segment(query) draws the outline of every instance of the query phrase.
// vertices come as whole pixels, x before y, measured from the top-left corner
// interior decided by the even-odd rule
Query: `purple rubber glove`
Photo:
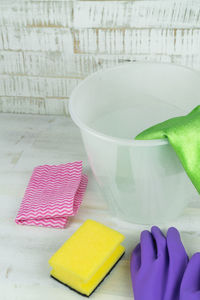
[[[200,300],[200,253],[197,253],[193,255],[189,262],[185,272],[183,278],[181,285],[180,292],[180,300]]]
[[[141,234],[140,244],[137,245],[132,254],[131,261],[131,274],[134,297],[135,300],[179,300],[180,288],[181,281],[188,262],[188,258],[180,238],[179,232],[174,228],[168,228],[167,237],[163,235],[159,228],[154,226],[151,230],[151,234],[149,231],[143,231]]]

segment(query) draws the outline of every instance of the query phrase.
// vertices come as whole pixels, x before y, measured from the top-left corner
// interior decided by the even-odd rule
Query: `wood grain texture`
[[[189,30],[187,29],[108,29],[81,29],[74,32],[74,37],[76,46],[75,49],[75,53],[107,54],[155,54],[184,55],[186,52],[190,55],[199,54],[200,44],[200,30],[194,29]]]
[[[70,53],[73,53],[73,41],[71,32],[69,28],[62,28],[30,27],[20,27],[6,26],[0,28],[0,50],[20,50],[24,51],[28,50],[39,51],[46,51],[44,52],[53,51],[62,51]]]
[[[20,27],[28,26],[41,27],[68,27],[72,25],[72,19],[73,1],[47,1],[37,0],[39,1],[33,0],[18,0],[16,1],[8,0],[1,1],[1,11],[0,26],[8,26],[8,25]]]
[[[61,115],[68,114],[68,98],[60,98],[36,97],[14,96],[1,96],[0,99],[0,111],[2,112],[17,113],[22,113],[43,114],[52,114]]]
[[[73,89],[80,81],[79,79],[48,77],[50,78],[35,76],[36,77],[28,76],[23,76],[15,75],[17,76],[1,75],[0,85],[1,95],[4,96],[13,96],[14,93],[15,96],[38,97],[68,97]]]
[[[67,112],[63,106],[63,98],[65,104],[74,87],[88,75],[100,69],[114,66],[120,63],[138,61],[148,61],[176,63],[200,70],[200,0],[143,0],[125,1],[107,0],[103,1],[51,0],[1,0],[0,5],[0,94],[1,100],[0,111],[8,112],[39,113],[47,114],[52,113],[59,114]]]
[[[110,28],[114,27],[119,28],[119,27],[126,28],[175,28],[199,28],[200,26],[198,22],[200,15],[200,3],[198,0],[184,1],[165,1],[77,1],[75,5],[74,14],[74,28]]]

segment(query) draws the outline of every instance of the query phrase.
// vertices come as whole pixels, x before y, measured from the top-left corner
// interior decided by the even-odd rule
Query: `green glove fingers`
[[[173,118],[153,126],[145,130],[135,137],[136,140],[147,140],[168,138],[169,142],[173,148],[180,160],[185,170],[198,192],[200,193],[200,104],[188,114],[184,116]]]

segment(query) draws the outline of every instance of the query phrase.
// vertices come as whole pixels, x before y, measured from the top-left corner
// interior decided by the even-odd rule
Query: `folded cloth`
[[[175,151],[181,162],[185,170],[198,192],[200,193],[200,104],[191,112],[188,115],[174,118],[168,120],[153,126],[145,130],[135,137],[136,140],[147,140],[168,138],[169,142]]]
[[[74,216],[77,212],[81,204],[84,193],[86,189],[88,180],[86,175],[82,173],[82,161],[77,161],[75,162],[58,165],[43,165],[35,168],[31,177],[15,221],[17,224],[28,225],[33,225],[58,228],[65,228],[69,216]]]
[[[183,278],[181,285],[180,292],[180,300],[199,300],[200,298],[200,253],[195,253],[190,260],[187,267],[185,272]]]
[[[170,228],[169,227],[166,238],[157,226],[153,226],[150,232],[146,230],[141,233],[140,243],[137,245],[132,254],[130,266],[132,283],[135,300],[179,300],[181,282],[188,263],[188,257],[181,241],[179,233],[174,227]],[[186,299],[190,300],[190,298]]]

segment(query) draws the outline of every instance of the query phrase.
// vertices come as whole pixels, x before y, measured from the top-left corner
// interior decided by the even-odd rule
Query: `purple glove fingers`
[[[131,273],[132,278],[134,279],[135,275],[139,271],[141,264],[141,248],[139,243],[135,248],[133,252],[132,252],[130,265]]]
[[[181,295],[184,293],[195,293],[195,292],[200,295],[200,253],[197,253],[193,255],[188,264],[186,271],[185,271],[181,285]],[[196,299],[200,299],[200,297]]]
[[[161,231],[157,226],[153,226],[151,229],[151,232],[155,240],[156,244],[157,251],[156,256],[157,258],[162,257],[165,255],[166,255],[166,239],[162,232]]]
[[[145,267],[145,269],[148,265],[152,264],[153,260],[154,262],[156,258],[156,253],[155,242],[152,235],[149,231],[146,230],[141,233],[140,241],[141,247],[141,267]]]
[[[192,298],[191,296],[190,289],[185,291],[187,284],[183,285],[182,290],[183,297],[180,297],[180,287],[183,276],[188,263],[188,258],[185,250],[182,244],[178,231],[174,228],[170,228],[167,233],[167,237],[165,237],[157,226],[152,226],[151,233],[148,231],[143,231],[141,234],[140,245],[139,243],[133,252],[131,259],[131,276],[135,300],[200,300],[200,254],[196,256],[197,262],[196,263],[199,267],[196,272],[199,270],[198,279],[195,283],[196,288],[198,283],[198,289],[193,287]],[[185,275],[185,280],[188,284],[188,278],[192,277],[188,271],[189,275]],[[196,279],[198,275],[194,275]]]
[[[168,229],[167,234],[167,244],[169,252],[169,255],[172,254],[171,258],[175,257],[175,255],[179,256],[179,258],[181,253],[184,257],[187,257],[187,255],[184,247],[182,243],[180,235],[177,229],[173,227],[172,227]]]
[[[200,298],[200,291],[196,292],[192,295],[193,296],[186,299],[189,300],[187,299],[191,300],[199,300]]]
[[[188,263],[188,257],[183,245],[181,241],[180,235],[176,228],[172,227],[168,229],[167,236],[167,246],[169,259],[168,274],[168,278],[164,300],[179,300],[180,291],[180,287],[183,276],[184,273]]]
[[[182,243],[180,235],[177,229],[173,227],[172,227],[168,229],[167,236],[167,245],[169,257],[169,263],[170,267],[176,271],[178,271],[182,270],[182,272],[184,272],[189,260],[188,257],[188,256]]]

